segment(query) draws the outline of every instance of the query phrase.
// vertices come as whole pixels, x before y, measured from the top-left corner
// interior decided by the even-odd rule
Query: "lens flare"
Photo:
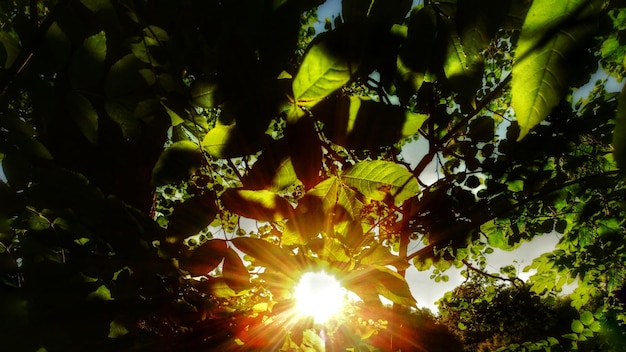
[[[309,272],[302,275],[298,284],[295,289],[296,307],[298,314],[313,317],[315,323],[321,324],[325,323],[329,318],[340,311],[344,303],[346,291],[334,277],[323,272]]]

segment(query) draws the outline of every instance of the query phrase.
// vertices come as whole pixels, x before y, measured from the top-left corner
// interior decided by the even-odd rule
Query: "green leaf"
[[[104,285],[101,285],[94,291],[90,293],[87,297],[88,300],[93,301],[108,301],[113,300],[110,290]]]
[[[19,56],[21,52],[21,48],[19,44],[10,34],[5,31],[0,30],[0,48],[4,48],[4,56],[0,56],[0,68],[8,69],[12,66],[15,61]]]
[[[223,204],[228,210],[245,217],[258,220],[275,221],[283,219],[287,217],[292,213],[293,209],[289,202],[272,191],[266,190],[250,190],[229,188],[220,197]]]
[[[233,239],[231,242],[239,249],[246,254],[254,258],[254,264],[271,270],[280,272],[284,274],[288,277],[295,280],[298,275],[297,271],[299,266],[291,252],[286,249],[273,244],[265,240],[248,237],[239,237]]]
[[[190,141],[181,141],[173,144],[162,152],[152,172],[152,184],[156,186],[179,182],[187,179],[202,165],[203,155],[198,145]]]
[[[516,51],[517,60],[513,66],[511,88],[512,99],[511,104],[514,110],[521,129],[518,140],[522,139],[535,126],[545,119],[552,110],[565,95],[568,83],[567,58],[574,48],[589,37],[595,30],[598,22],[592,19],[598,7],[597,2],[591,2],[584,0],[561,1],[547,0],[535,0],[530,7],[522,28]]]
[[[417,179],[413,176],[411,172],[401,165],[393,162],[376,160],[377,161],[366,161],[360,162],[346,172],[341,177],[342,181],[355,188],[360,192],[367,197],[376,200],[384,200],[390,197],[396,205],[416,195],[420,189]]]
[[[198,233],[209,225],[215,218],[217,214],[217,210],[215,202],[217,200],[213,194],[209,193],[190,198],[184,202],[174,205],[172,213],[168,219],[168,225],[166,235],[166,241],[169,243],[181,243],[186,238]]]
[[[344,186],[339,178],[333,176],[321,182],[307,192],[307,196],[314,197],[321,200],[323,212],[325,214],[329,214],[333,212],[342,210],[347,212],[353,220],[359,214],[363,205],[361,201],[358,200],[354,191]]]
[[[377,265],[384,266],[391,265],[395,266],[399,270],[406,270],[409,266],[408,262],[391,253],[389,248],[383,246],[376,243],[372,245],[372,247],[366,250],[361,254],[360,259],[360,263],[366,265]]]
[[[326,351],[325,346],[324,340],[318,335],[314,329],[308,329],[302,332],[302,350],[309,352],[322,352]]]
[[[125,335],[129,332],[128,331],[124,325],[118,320],[114,320],[110,322],[108,338],[117,338]]]
[[[219,105],[223,100],[220,93],[218,84],[216,79],[206,78],[199,78],[192,82],[190,89],[190,93],[192,101],[195,105],[208,109],[213,108]]]
[[[347,252],[345,247],[338,239],[332,238],[325,238],[323,241],[323,247],[321,251],[318,251],[318,254],[324,259],[328,261],[335,262],[342,262],[346,263],[350,262],[350,257]]]
[[[352,74],[358,69],[358,64],[349,60],[343,55],[336,52],[328,40],[320,40],[308,50],[298,71],[293,81],[292,86],[295,101],[298,105],[310,107],[314,105],[324,98],[350,81]]]
[[[614,158],[623,175],[626,174],[626,85],[622,90],[619,96],[618,101],[617,114],[615,120],[615,127],[613,133],[613,137],[612,141]]]
[[[257,141],[253,141],[243,135],[239,127],[235,124],[225,125],[218,122],[213,129],[212,129],[206,134],[201,143],[204,150],[213,157],[220,158],[226,158],[235,157],[253,154],[257,152],[261,149],[261,144]]]
[[[590,330],[597,333],[598,331],[599,333],[602,329],[602,324],[601,322],[596,320],[597,321],[593,321],[593,322],[589,327]]]
[[[461,42],[461,39],[452,25],[447,26],[448,43],[446,56],[443,67],[445,75],[453,90],[457,92],[463,97],[473,103],[477,91],[482,84],[483,60],[480,55],[468,56]]]
[[[68,91],[65,97],[65,101],[70,117],[72,118],[87,140],[93,144],[96,144],[98,140],[98,114],[89,100],[81,94],[75,91]]]
[[[368,287],[373,286],[378,294],[398,304],[410,307],[414,307],[416,302],[410,291],[409,287],[405,279],[397,273],[384,266],[374,265],[364,265],[358,270],[353,271],[346,279],[349,285],[356,286],[364,286]]]
[[[582,333],[584,329],[584,325],[583,324],[581,321],[576,319],[572,321],[571,326],[572,331],[576,333]]]
[[[595,320],[593,315],[594,314],[589,311],[585,311],[580,314],[580,321],[586,326],[590,326],[594,321]]]
[[[70,61],[68,71],[71,86],[75,89],[85,89],[94,85],[102,77],[104,70],[104,62],[107,51],[107,38],[104,30],[86,38],[83,42],[81,47],[75,52]]]
[[[200,247],[184,252],[179,264],[180,268],[188,272],[193,276],[207,275],[210,272],[221,263],[228,249],[226,241],[219,239],[214,239],[204,242]]]

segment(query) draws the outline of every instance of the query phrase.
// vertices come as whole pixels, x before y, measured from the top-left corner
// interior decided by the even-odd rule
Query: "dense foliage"
[[[550,340],[527,334],[527,349],[575,349],[589,338],[607,330],[616,342],[623,337],[626,247],[624,238],[626,143],[626,93],[606,92],[606,80],[598,80],[589,94],[575,101],[572,94],[600,69],[620,82],[624,74],[625,3],[617,0],[518,0],[426,1],[415,6],[410,0],[342,0],[340,17],[327,21],[319,34],[315,10],[324,0],[17,0],[0,2],[0,159],[5,179],[0,185],[0,344],[3,350],[30,351],[315,350],[427,350],[428,343],[409,339],[407,308],[417,305],[404,276],[410,264],[421,270],[435,268],[434,280],[446,279],[445,270],[453,266],[484,274],[485,263],[494,248],[508,250],[552,230],[563,236],[556,249],[534,260],[527,294],[551,296],[566,284],[578,285],[569,298],[574,312],[567,332]],[[336,276],[346,289],[361,299],[322,327],[293,314],[293,287],[301,275],[309,270],[324,270]],[[394,303],[393,314],[382,312],[381,296]],[[513,283],[516,273],[506,266],[499,275]],[[414,334],[415,339],[428,339],[435,335]]]

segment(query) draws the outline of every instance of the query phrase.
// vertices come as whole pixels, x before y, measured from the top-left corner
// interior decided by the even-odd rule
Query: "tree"
[[[413,8],[411,1],[342,0],[342,15],[317,34],[315,8],[324,1],[110,0],[20,0],[0,4],[0,158],[6,182],[0,183],[0,250],[2,270],[3,347],[23,351],[114,350],[274,349],[299,350],[352,347],[358,350],[374,349],[374,335],[389,336],[388,350],[397,349],[402,320],[357,320],[382,306],[380,295],[393,302],[397,313],[416,304],[403,274],[410,264],[421,269],[479,265],[494,247],[507,250],[551,230],[564,234],[557,250],[535,260],[531,289],[538,293],[557,291],[567,282],[579,282],[571,300],[580,315],[571,322],[570,349],[602,329],[624,327],[624,307],[614,293],[624,285],[623,193],[625,94],[607,93],[601,80],[587,98],[573,102],[572,93],[600,68],[621,81],[624,71],[622,38],[625,27],[621,1],[427,1]],[[362,300],[323,327],[293,316],[293,285],[309,270],[326,270]],[[411,165],[401,149],[416,139],[425,140],[429,148]],[[426,166],[435,162],[438,181],[425,184]],[[593,313],[585,308],[589,301],[602,302]]]
[[[532,291],[529,285],[518,282],[517,285],[499,283],[493,279],[475,273],[470,275],[468,280],[452,291],[446,293],[439,303],[439,322],[448,326],[463,342],[466,351],[527,350],[543,350],[547,348],[555,350],[566,350],[568,343],[564,336],[571,332],[570,323],[578,317],[578,312],[570,304],[569,299],[554,295],[542,296]],[[618,348],[607,342],[606,334],[601,333],[586,341],[580,346],[582,350],[597,350],[606,351]]]

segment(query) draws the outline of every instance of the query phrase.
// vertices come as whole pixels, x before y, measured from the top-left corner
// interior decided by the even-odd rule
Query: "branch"
[[[537,200],[550,194],[576,184],[586,182],[598,177],[619,175],[620,171],[618,169],[591,175],[574,180],[569,181],[557,186],[544,190],[540,190],[531,196],[523,200],[509,206],[501,210],[491,213],[480,221],[473,223],[473,227],[470,230],[474,228],[480,228],[481,225],[508,213],[522,206]],[[406,256],[405,260],[409,261],[412,259],[425,253],[434,247],[440,245],[442,242],[434,242],[419,250]],[[488,208],[489,202],[478,208],[482,209]]]
[[[468,269],[477,273],[481,275],[493,278],[499,280],[507,281],[511,282],[513,286],[519,289],[518,283],[522,282],[521,283],[521,285],[525,285],[524,281],[517,277],[511,279],[511,278],[504,277],[497,275],[489,273],[473,266],[467,261],[464,259],[465,260],[461,260],[461,261]]]

